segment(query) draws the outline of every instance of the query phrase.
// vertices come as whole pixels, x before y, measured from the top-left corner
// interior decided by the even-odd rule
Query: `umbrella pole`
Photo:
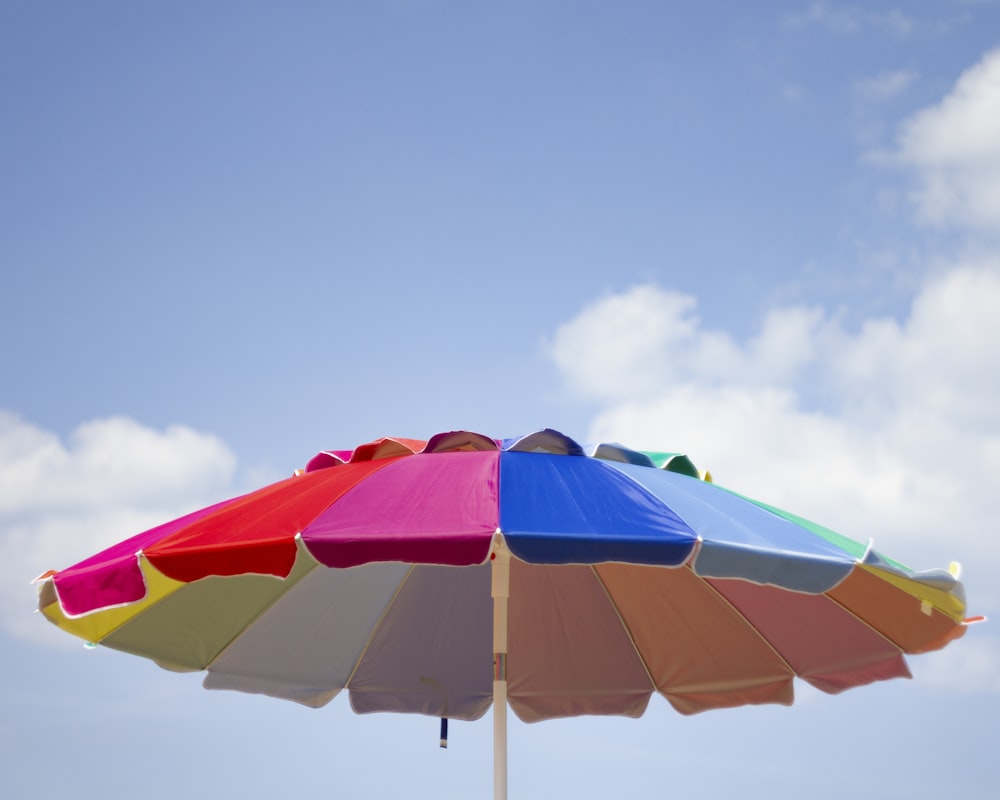
[[[509,577],[510,553],[506,547],[502,534],[498,531],[495,537],[492,555],[491,592],[493,603],[493,639],[494,661],[493,697],[494,741],[494,800],[507,800],[507,656]]]

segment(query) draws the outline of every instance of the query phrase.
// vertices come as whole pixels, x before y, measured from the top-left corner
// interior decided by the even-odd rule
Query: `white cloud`
[[[1000,48],[984,55],[981,61],[962,75],[951,92],[940,103],[922,110],[904,122],[900,127],[896,155],[897,161],[915,173],[917,186],[912,197],[921,219],[936,225],[995,232],[1000,228]]]
[[[39,428],[4,410],[0,410],[0,626],[16,635],[48,640],[46,625],[32,612],[36,596],[30,580],[47,569],[65,567],[119,540],[233,493],[231,486],[236,459],[220,439],[177,425],[158,432],[129,419],[120,417],[96,420],[80,425],[65,444],[56,434]]]
[[[643,285],[596,302],[558,329],[551,344],[551,355],[578,390],[600,399],[628,398],[659,392],[692,377],[702,382],[753,385],[770,384],[813,359],[819,329],[826,324],[819,309],[785,308],[770,315],[758,335],[744,348],[723,331],[704,330],[699,321],[695,298],[651,285]]]
[[[746,344],[737,343],[725,332],[702,328],[695,298],[652,285],[643,285],[593,303],[557,330],[550,345],[551,356],[574,386],[584,394],[604,401],[655,395],[690,380],[710,385],[762,386],[781,381],[815,359],[815,348],[825,337],[824,329],[829,325],[819,309],[791,308],[775,310],[765,321],[759,334]]]

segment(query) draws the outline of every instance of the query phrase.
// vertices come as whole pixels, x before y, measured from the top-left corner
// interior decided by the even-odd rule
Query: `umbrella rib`
[[[822,595],[828,600],[836,605],[855,620],[863,625],[890,645],[900,651],[901,655],[910,654],[905,648],[848,607],[843,603],[825,592]]]
[[[789,671],[793,677],[801,677],[798,672],[774,645],[745,614],[706,579],[691,568],[691,572],[723,603],[735,613],[747,626],[774,654]]]
[[[392,596],[381,613],[376,623],[372,626],[364,645],[353,665],[350,673],[344,683],[344,688],[350,690],[350,685],[360,665],[366,656],[375,636],[380,628],[385,618],[394,604],[402,589],[412,574],[417,565],[411,564],[403,577],[398,583]]]
[[[622,615],[607,586],[597,569],[597,564],[588,565],[592,573],[600,586],[619,621],[625,634],[635,653],[648,679],[653,691],[659,691],[655,680],[644,657],[638,647],[631,629]]]
[[[271,598],[257,610],[252,619],[248,620],[215,654],[203,667],[203,671],[211,671],[211,669],[246,631],[257,622],[272,608],[285,597],[287,593],[296,587],[300,581],[322,565],[317,562],[303,569],[302,574],[292,583],[288,583],[294,574],[300,558],[305,551],[301,541],[301,534],[296,534],[296,557],[292,569],[286,577],[280,579],[285,586],[283,591]],[[140,616],[144,612],[140,612],[136,617]]]

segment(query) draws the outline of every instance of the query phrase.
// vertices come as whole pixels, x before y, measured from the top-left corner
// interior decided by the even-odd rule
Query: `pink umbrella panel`
[[[204,686],[261,693],[319,707],[347,688],[353,710],[411,712],[460,719],[480,718],[494,701],[494,681],[502,670],[511,709],[526,722],[587,714],[640,716],[655,692],[683,714],[760,702],[791,704],[796,676],[826,693],[909,674],[903,655],[934,650],[965,633],[963,588],[952,570],[915,573],[834,532],[699,479],[686,458],[657,469],[670,458],[607,444],[588,449],[548,429],[513,441],[454,431],[428,440],[383,439],[346,452],[321,452],[301,474],[154,528],[41,580],[40,609],[56,625],[91,642],[147,657],[171,670],[208,670]],[[506,649],[495,648],[496,557],[505,569]]]

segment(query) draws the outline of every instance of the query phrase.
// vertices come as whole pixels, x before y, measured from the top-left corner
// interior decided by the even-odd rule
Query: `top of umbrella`
[[[291,478],[190,514],[132,537],[67,569],[46,574],[43,601],[58,598],[64,615],[74,617],[142,600],[150,589],[142,564],[148,563],[169,580],[188,582],[211,576],[254,574],[288,577],[295,565],[301,541],[314,559],[333,568],[383,561],[456,565],[486,563],[494,531],[502,531],[513,555],[529,563],[634,563],[674,567],[687,564],[705,578],[737,578],[811,593],[825,592],[843,581],[859,563],[892,580],[903,580],[916,597],[958,622],[965,611],[963,590],[955,569],[915,573],[861,544],[801,517],[711,484],[686,455],[637,450],[610,443],[583,445],[556,430],[544,429],[518,438],[498,439],[467,431],[442,432],[426,440],[387,437],[346,450],[322,451]]]

